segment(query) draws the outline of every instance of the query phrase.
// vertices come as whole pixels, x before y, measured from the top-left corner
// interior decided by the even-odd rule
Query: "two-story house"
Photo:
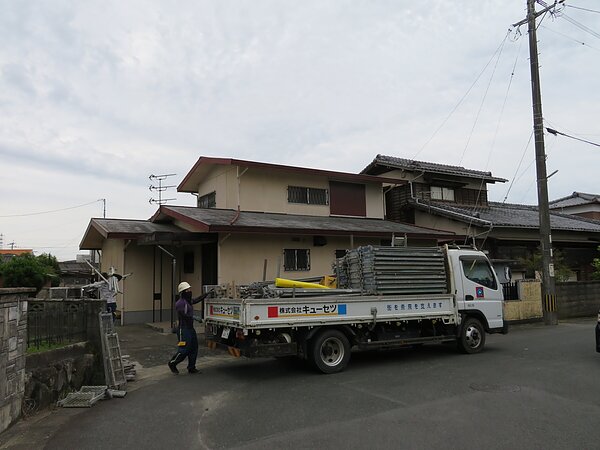
[[[361,173],[406,181],[406,184],[392,187],[385,194],[387,219],[401,221],[425,227],[430,227],[454,232],[458,240],[467,243],[475,242],[478,247],[489,253],[490,258],[501,266],[510,263],[514,268],[519,269],[519,260],[530,257],[539,246],[539,212],[536,206],[509,204],[488,201],[487,184],[507,181],[490,173],[453,166],[417,161],[382,155],[378,155]],[[591,271],[591,262],[597,255],[596,248],[600,239],[600,222],[562,213],[560,207],[568,202],[564,198],[562,202],[554,202],[551,215],[552,240],[554,248],[559,250],[573,273],[573,278],[587,280]]]
[[[406,184],[405,180],[362,174],[356,174],[225,158],[201,157],[178,186],[178,191],[196,195],[196,206],[161,206],[153,217],[146,221],[117,219],[92,219],[81,243],[80,249],[102,249],[102,271],[112,266],[123,273],[132,271],[134,275],[124,280],[124,291],[117,301],[125,323],[168,320],[171,316],[174,287],[181,281],[188,281],[198,293],[202,285],[225,284],[244,284],[279,277],[297,279],[322,276],[331,273],[333,260],[347,249],[362,245],[388,245],[400,242],[404,245],[435,245],[442,240],[453,240],[453,233],[385,219],[385,191]]]

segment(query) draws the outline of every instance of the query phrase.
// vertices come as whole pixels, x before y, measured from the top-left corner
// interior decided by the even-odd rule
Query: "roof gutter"
[[[426,207],[430,209],[441,210],[440,208],[420,202],[418,198],[414,195],[413,186],[413,181],[419,178],[425,174],[425,171],[422,171],[421,174],[409,181],[411,199],[418,205]],[[484,234],[492,232],[493,226],[493,222],[480,218],[476,218],[476,220],[483,223],[488,226],[488,230],[481,233],[477,235],[473,236],[473,243],[475,246],[475,238]],[[469,224],[471,224],[474,218],[465,214],[454,212],[450,214],[462,217],[469,220]]]

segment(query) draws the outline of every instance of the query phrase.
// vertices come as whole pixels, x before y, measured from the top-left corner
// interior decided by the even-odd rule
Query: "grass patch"
[[[46,342],[44,342],[40,344],[39,348],[35,345],[33,344],[28,347],[26,351],[27,354],[41,353],[42,352],[48,351],[65,347],[72,344],[73,343],[54,343],[50,344]]]

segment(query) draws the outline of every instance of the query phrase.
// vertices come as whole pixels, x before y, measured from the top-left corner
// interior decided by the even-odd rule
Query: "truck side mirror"
[[[509,282],[512,281],[512,274],[511,270],[509,266],[505,266],[504,269],[504,275],[505,279]]]

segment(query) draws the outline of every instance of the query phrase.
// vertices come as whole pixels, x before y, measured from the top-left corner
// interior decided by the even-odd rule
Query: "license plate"
[[[222,332],[221,337],[221,338],[226,339],[228,338],[230,333],[230,329],[229,327],[225,327]]]

